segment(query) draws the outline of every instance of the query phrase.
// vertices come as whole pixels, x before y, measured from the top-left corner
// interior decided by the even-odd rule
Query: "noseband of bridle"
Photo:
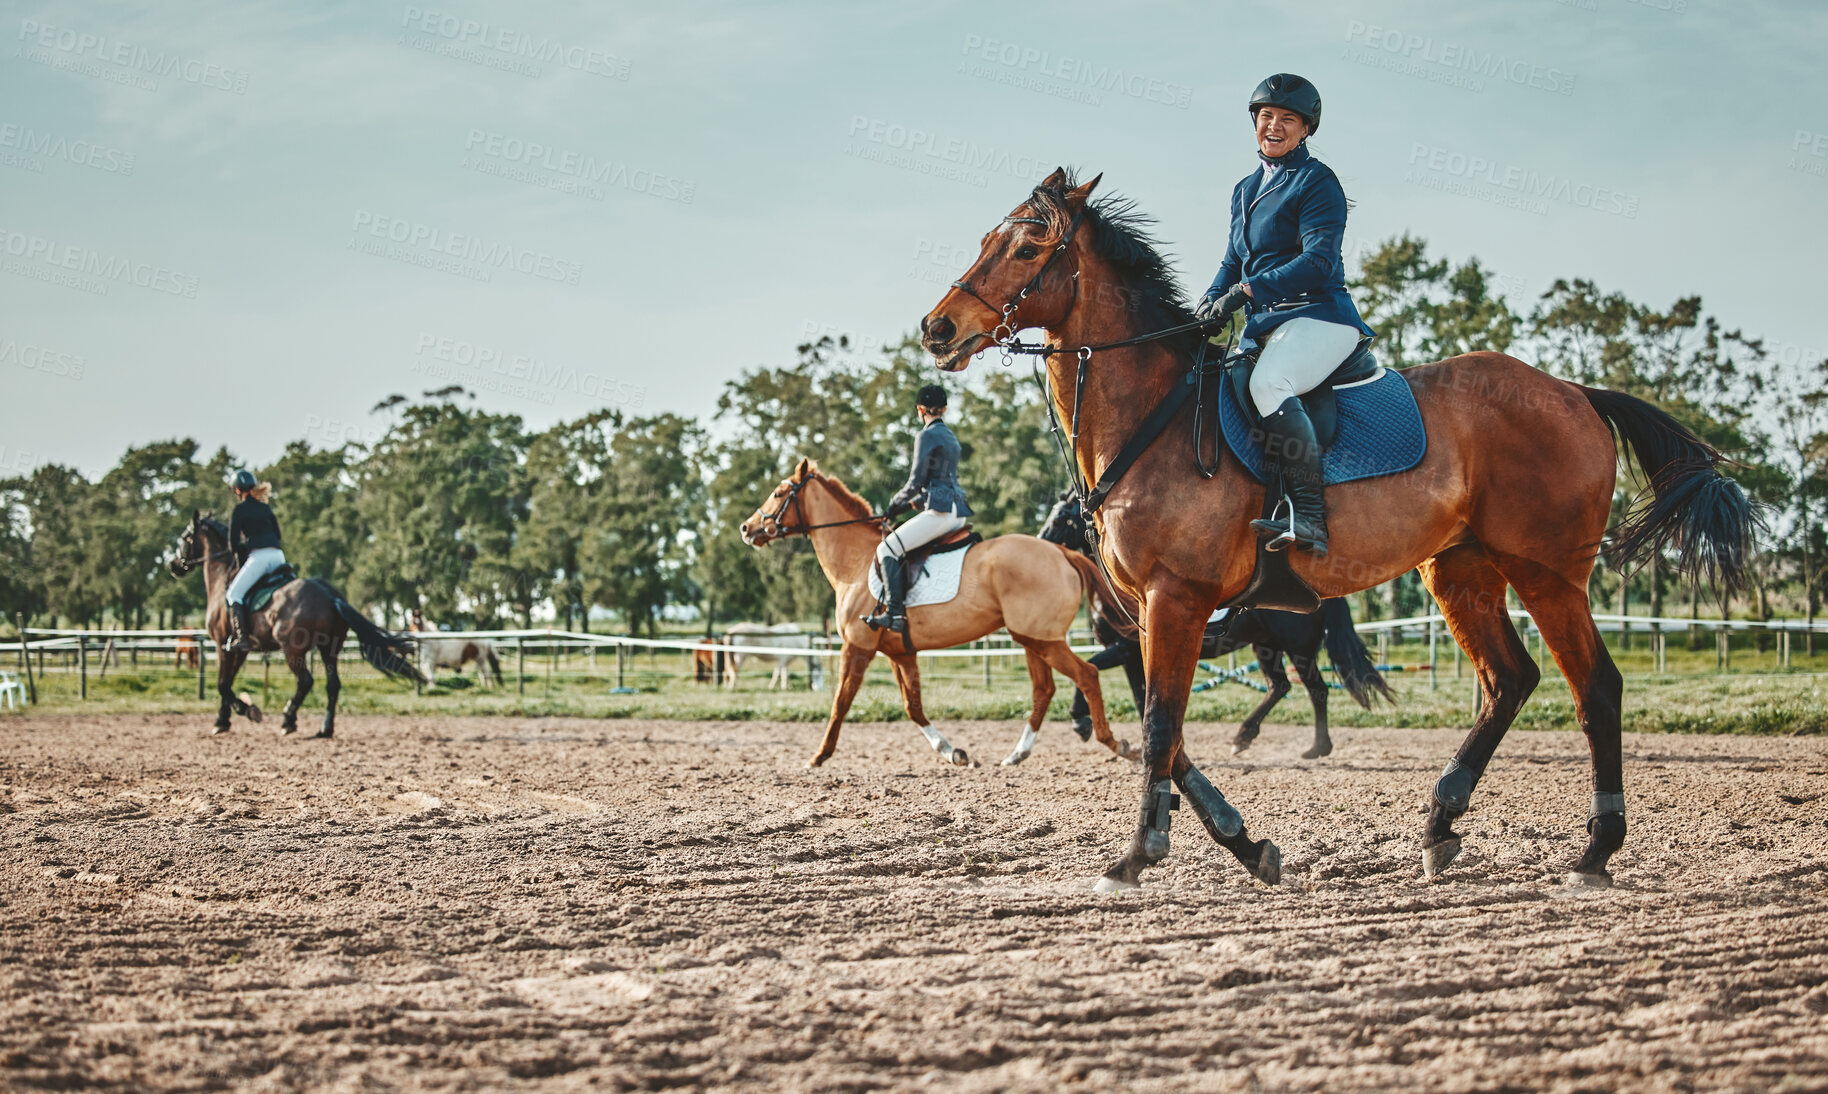
[[[195,532],[193,528],[186,536],[182,553],[168,564],[169,571],[176,577],[186,577],[198,567],[214,560],[232,555],[232,548],[226,548],[205,554],[195,560],[189,557],[190,546],[195,540]]]

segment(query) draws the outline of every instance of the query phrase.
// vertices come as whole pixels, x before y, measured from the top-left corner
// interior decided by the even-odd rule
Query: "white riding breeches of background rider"
[[[260,548],[252,551],[231,582],[227,595],[227,601],[231,604],[242,604],[257,581],[278,567],[285,564],[286,560],[282,550],[278,548]]]
[[[1320,385],[1351,353],[1361,339],[1361,332],[1354,327],[1307,317],[1295,317],[1278,326],[1264,343],[1249,383],[1251,397],[1259,413],[1266,417],[1276,412],[1288,398],[1304,394]]]
[[[952,510],[924,510],[911,518],[888,535],[879,546],[877,554],[879,560],[890,556],[904,557],[908,552],[932,542],[965,526],[967,519],[959,516]]]

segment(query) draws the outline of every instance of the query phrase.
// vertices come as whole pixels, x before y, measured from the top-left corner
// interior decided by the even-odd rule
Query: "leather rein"
[[[886,514],[871,514],[865,517],[815,524],[807,523],[799,494],[806,480],[789,480],[787,495],[775,513],[764,516],[761,529],[775,538],[804,534],[818,529],[867,523],[881,524],[890,519]],[[799,516],[801,523],[794,525],[785,525],[778,519],[785,514],[790,505]]]

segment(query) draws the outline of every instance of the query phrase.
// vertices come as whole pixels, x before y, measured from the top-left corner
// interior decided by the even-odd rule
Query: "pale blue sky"
[[[539,427],[605,404],[706,415],[724,381],[755,365],[789,362],[795,343],[827,330],[889,340],[911,327],[975,253],[975,240],[1056,162],[1096,172],[1158,217],[1188,287],[1204,286],[1220,258],[1230,186],[1255,163],[1242,101],[1262,75],[1295,70],[1320,86],[1326,113],[1314,150],[1341,175],[1354,202],[1349,248],[1409,230],[1452,258],[1481,257],[1520,307],[1558,276],[1584,276],[1653,304],[1698,291],[1710,310],[1800,362],[1828,355],[1818,262],[1828,248],[1828,94],[1828,5],[1702,0],[1387,2],[741,4],[183,3],[153,6],[11,3],[0,18],[0,474],[55,459],[94,473],[130,444],[186,435],[263,462],[291,439],[367,438],[382,425],[375,401],[456,381]]]

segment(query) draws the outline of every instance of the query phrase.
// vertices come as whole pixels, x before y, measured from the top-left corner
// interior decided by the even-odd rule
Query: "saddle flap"
[[[292,564],[287,563],[277,567],[258,580],[248,594],[247,603],[250,611],[260,611],[266,607],[277,590],[298,579],[298,575]]]

